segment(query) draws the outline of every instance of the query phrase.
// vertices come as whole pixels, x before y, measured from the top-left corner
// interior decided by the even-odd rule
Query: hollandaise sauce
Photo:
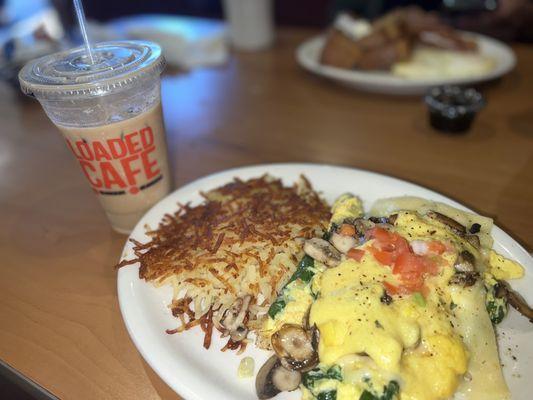
[[[328,266],[307,256],[273,305],[264,326],[264,334],[272,334],[287,324],[300,326],[304,329],[317,329],[319,333],[317,343],[318,363],[311,369],[302,369],[301,387],[304,400],[442,400],[451,398],[457,393],[463,393],[465,399],[507,398],[508,392],[499,367],[497,350],[491,323],[500,322],[506,312],[506,304],[491,292],[497,277],[521,277],[521,266],[494,253],[484,252],[476,243],[461,232],[447,226],[448,221],[438,213],[422,215],[414,211],[400,211],[383,220],[360,221],[363,210],[360,201],[353,196],[345,195],[334,204],[331,231],[327,237],[331,243],[354,244],[349,250],[345,248],[336,266]],[[487,384],[490,390],[503,397],[493,397],[480,386],[482,366],[485,362],[490,369],[491,382]],[[336,256],[335,249],[328,249],[328,242],[323,245],[329,256]],[[330,235],[351,236],[341,240]],[[471,387],[484,395],[477,397]],[[475,332],[475,326],[480,326],[480,332]],[[491,306],[494,314],[489,316]]]

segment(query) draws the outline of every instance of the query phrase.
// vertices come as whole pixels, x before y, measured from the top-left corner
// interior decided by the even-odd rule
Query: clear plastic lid
[[[101,96],[120,90],[141,78],[159,75],[165,67],[165,61],[159,45],[146,41],[114,41],[95,44],[92,49],[96,63],[91,64],[84,47],[80,47],[42,57],[31,61],[23,67],[19,74],[19,78],[22,90],[25,94],[39,98],[70,96]]]

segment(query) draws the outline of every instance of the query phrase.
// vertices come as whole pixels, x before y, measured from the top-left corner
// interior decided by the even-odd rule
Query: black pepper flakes
[[[393,301],[393,299],[385,290],[384,293],[380,298],[380,301],[385,304],[388,305],[390,305]]]

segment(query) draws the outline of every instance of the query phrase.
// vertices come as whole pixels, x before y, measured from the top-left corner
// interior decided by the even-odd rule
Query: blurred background
[[[225,17],[233,22],[246,14],[246,1],[238,0],[116,0],[111,2],[104,0],[85,0],[84,6],[89,24],[88,31],[94,41],[128,38],[144,38],[162,42],[171,65],[187,68],[198,65],[215,65],[225,62],[228,55],[225,46],[226,28],[223,24]],[[459,28],[476,31],[508,41],[532,42],[533,38],[532,20],[533,4],[530,0],[427,0],[423,1],[351,0],[266,0],[261,2],[269,8],[266,12],[273,15],[272,25],[326,28],[342,10],[372,20],[395,8],[415,4],[425,10],[437,11],[443,19]],[[0,0],[0,78],[16,83],[16,72],[24,62],[40,55],[81,43],[71,0]],[[194,48],[188,50],[184,61],[183,46],[196,40]],[[229,7],[242,10],[236,14],[230,15]],[[198,50],[198,39],[202,42]]]

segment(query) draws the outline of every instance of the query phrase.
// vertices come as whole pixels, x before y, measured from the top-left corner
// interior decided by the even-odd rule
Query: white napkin
[[[169,64],[178,67],[188,69],[205,66],[218,66],[226,63],[229,58],[229,51],[225,24],[220,21],[189,17],[149,15],[151,16],[129,17],[111,22],[109,26],[113,28],[118,36],[136,39],[143,39],[153,41],[161,45],[165,58]]]

